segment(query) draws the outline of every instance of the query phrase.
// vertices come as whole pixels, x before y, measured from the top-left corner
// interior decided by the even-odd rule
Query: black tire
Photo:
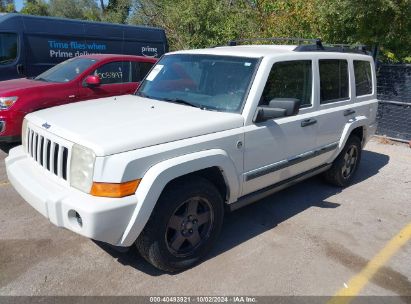
[[[346,187],[351,183],[360,162],[361,158],[362,147],[360,139],[357,136],[353,135],[348,138],[348,139],[343,149],[338,156],[334,161],[330,169],[326,171],[323,175],[326,181],[334,185],[341,187]],[[353,153],[356,155],[351,155]]]
[[[191,177],[177,180],[166,187],[159,199],[146,226],[136,241],[137,249],[146,260],[158,269],[169,272],[180,271],[192,267],[197,263],[210,251],[217,239],[221,229],[224,213],[224,206],[222,197],[216,187],[206,179],[199,177]],[[200,237],[200,243],[196,243]],[[209,222],[206,221],[209,216]]]

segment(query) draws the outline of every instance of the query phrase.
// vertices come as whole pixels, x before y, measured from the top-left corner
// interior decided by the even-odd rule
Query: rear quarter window
[[[133,70],[133,82],[141,82],[151,69],[154,64],[155,63],[147,62],[132,62]]]
[[[355,81],[356,91],[356,96],[359,96],[372,94],[372,84],[371,63],[368,61],[353,60],[354,66]]]
[[[348,63],[346,60],[334,59],[327,59],[325,60],[319,60],[320,80],[320,103],[325,104],[349,99],[349,84],[348,67]]]

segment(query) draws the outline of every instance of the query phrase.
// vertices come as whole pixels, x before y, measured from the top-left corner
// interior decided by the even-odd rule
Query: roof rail
[[[369,55],[370,53],[365,45],[356,44],[352,45],[348,44],[326,44],[322,46],[322,49],[318,49],[316,46],[310,45],[300,45],[295,48],[294,51],[299,52],[315,51],[330,52],[356,53],[363,54],[367,54]]]
[[[293,51],[300,52],[308,52],[312,51],[327,52],[336,52],[355,53],[362,54],[373,55],[374,60],[376,56],[369,51],[365,45],[357,44],[349,45],[351,44],[323,44],[320,38],[315,39],[297,38],[290,37],[284,38],[280,38],[275,37],[271,38],[255,38],[245,39],[233,40],[228,43],[229,46],[235,46],[242,43],[251,42],[265,42],[263,41],[272,42],[276,42],[280,41],[291,42],[299,45]]]
[[[283,38],[279,38],[276,37],[272,38],[257,38],[245,39],[233,40],[228,43],[229,46],[235,46],[241,43],[248,42],[268,41],[271,42],[281,41],[292,42],[297,44],[300,45],[305,42],[312,43],[316,44],[315,45],[318,49],[322,49],[322,44],[321,39],[315,39],[297,38],[289,37]]]

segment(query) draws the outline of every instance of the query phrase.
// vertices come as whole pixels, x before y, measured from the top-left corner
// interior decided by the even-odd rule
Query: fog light
[[[83,224],[83,221],[80,215],[77,211],[73,210],[70,210],[68,213],[68,217],[70,222],[73,227],[74,228],[81,229]]]
[[[80,227],[82,227],[82,226],[83,222],[82,224],[82,219],[80,215],[76,212],[75,211],[75,216],[78,224],[79,224]]]

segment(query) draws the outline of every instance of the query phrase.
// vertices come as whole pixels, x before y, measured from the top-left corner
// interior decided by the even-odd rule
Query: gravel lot
[[[161,273],[142,260],[133,249],[128,252],[120,253],[103,244],[97,243],[66,230],[55,227],[26,203],[8,183],[4,164],[7,148],[0,152],[0,295],[237,295],[321,295],[332,296],[352,277],[360,271],[387,243],[396,234],[411,221],[411,149],[405,144],[382,144],[374,138],[367,146],[354,184],[343,190],[324,184],[319,177],[315,177],[226,216],[222,235],[215,249],[202,264],[190,270],[174,275]],[[411,295],[411,242],[408,242],[379,270],[362,291],[361,295]]]

